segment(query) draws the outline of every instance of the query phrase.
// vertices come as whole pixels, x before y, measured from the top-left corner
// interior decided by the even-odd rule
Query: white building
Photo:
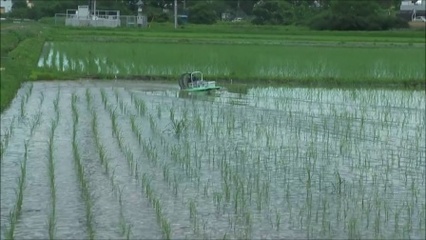
[[[3,13],[7,13],[11,11],[12,9],[12,4],[13,6],[12,0],[0,0],[0,12]]]
[[[425,11],[426,5],[426,0],[419,0],[413,3],[411,0],[403,0],[401,3],[400,10],[403,11],[412,11],[414,10],[419,11]]]

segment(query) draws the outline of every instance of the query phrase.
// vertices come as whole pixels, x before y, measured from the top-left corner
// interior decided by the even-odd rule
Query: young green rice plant
[[[72,97],[72,101],[71,105],[74,124],[77,124],[79,119],[79,117],[77,109],[77,104],[78,98],[75,92],[74,94],[73,92]]]
[[[26,96],[27,94],[27,99],[28,101],[28,97],[31,95],[33,88],[33,83],[28,83],[28,90]]]
[[[45,98],[44,92],[40,92],[40,98],[39,96],[40,102],[40,107],[43,103]]]
[[[150,114],[149,115],[149,119],[151,131],[154,133],[156,133],[157,129],[157,126],[153,116]]]
[[[142,116],[145,116],[147,109],[145,102],[145,101],[141,99],[136,99],[135,97],[135,105],[137,106],[139,114]]]
[[[197,214],[196,204],[194,200],[190,200],[189,205],[190,218],[192,226],[194,233],[198,233],[199,229],[199,226]]]
[[[126,222],[124,215],[123,209],[122,196],[122,189],[118,188],[118,198],[120,211],[119,209],[120,218],[119,221],[120,225],[121,233],[123,237],[126,237],[126,239],[130,239],[131,228],[132,226]]]
[[[334,189],[334,191],[338,193],[339,194],[343,193],[342,192],[342,188],[344,183],[344,181],[341,177],[338,171],[337,170],[335,171],[336,181],[337,181],[336,184],[332,183],[332,185]]]
[[[3,163],[3,155],[5,151],[6,147],[5,148],[5,144],[2,140],[0,143],[0,162]]]
[[[0,146],[0,157],[1,161],[3,159],[3,155],[8,146],[11,135],[11,134],[10,130],[4,131],[6,132],[2,134],[2,136],[3,138],[1,139]]]
[[[100,89],[102,104],[103,102],[104,109],[107,109],[107,97],[106,92],[104,88],[102,88]]]
[[[161,105],[157,105],[157,115],[158,119],[161,119],[162,114],[161,109]]]
[[[114,94],[117,105],[119,102],[119,95],[118,88],[116,88],[114,90]]]
[[[112,124],[112,132],[113,136],[118,137],[116,138],[121,139],[119,138],[120,130],[118,124],[117,118],[118,118],[117,114],[115,110],[110,110],[113,112],[111,113],[110,113]],[[121,142],[118,143],[121,144]]]
[[[33,134],[33,133],[35,129],[40,123],[41,118],[41,114],[42,114],[40,110],[33,118],[31,122],[30,132],[32,136]]]
[[[17,217],[15,212],[16,212],[14,208],[9,214],[9,226],[5,226],[4,234],[4,238],[7,239],[14,239],[15,230],[17,221]]]
[[[87,87],[85,93],[86,101],[87,105],[86,105],[88,109],[89,111],[90,109],[91,104],[92,106],[92,100],[93,102],[92,97],[92,95],[90,93],[90,89],[88,88]]]
[[[20,107],[20,116],[22,119],[25,115],[25,105],[26,101],[25,97],[23,97],[21,98]]]
[[[171,125],[173,130],[174,134],[179,137],[183,132],[186,129],[187,125],[187,121],[186,119],[182,119],[180,120],[176,120],[172,121]]]

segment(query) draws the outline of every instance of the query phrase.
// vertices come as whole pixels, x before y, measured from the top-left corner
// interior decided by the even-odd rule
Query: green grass
[[[257,45],[176,43],[110,43],[98,42],[94,43],[78,42],[54,42],[50,49],[41,56],[44,72],[69,75],[103,76],[114,75],[125,78],[156,77],[167,77],[174,80],[184,71],[201,70],[208,78],[216,80],[240,80],[240,82],[265,82],[317,84],[324,83],[330,84],[339,83],[348,85],[353,84],[379,85],[394,84],[421,85],[425,78],[425,54],[424,49],[403,47],[395,48],[387,48],[383,47],[375,48],[359,48],[336,46],[325,47],[315,46],[279,46]]]
[[[3,29],[4,25],[2,25],[1,36],[1,67],[2,67],[0,83],[0,111],[3,111],[10,103],[15,96],[22,83],[27,80],[32,70],[35,67],[41,51],[41,49],[45,40],[43,35],[39,34],[40,26],[33,24],[29,24],[21,27],[12,25],[11,28]]]

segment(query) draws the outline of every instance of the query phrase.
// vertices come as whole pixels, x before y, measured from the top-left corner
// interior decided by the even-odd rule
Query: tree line
[[[187,14],[189,23],[202,24],[213,24],[221,20],[224,13],[231,19],[235,17],[244,15],[244,20],[256,25],[293,25],[306,26],[318,30],[385,30],[393,28],[408,27],[407,21],[396,16],[402,0],[178,0],[178,14]],[[45,17],[52,17],[57,13],[65,13],[66,9],[76,9],[78,5],[92,5],[95,0],[32,0],[34,7],[28,8],[26,4],[26,0],[13,0],[14,3],[10,17],[37,19]],[[162,22],[173,21],[173,6],[174,0],[143,0],[143,14],[147,16],[149,21]],[[137,15],[138,0],[96,0],[97,9],[103,9],[120,10],[120,15]]]

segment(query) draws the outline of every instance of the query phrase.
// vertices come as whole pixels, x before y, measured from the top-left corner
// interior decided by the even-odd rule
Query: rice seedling
[[[45,97],[44,92],[40,92],[39,101],[40,99],[40,106],[44,103]]]
[[[145,116],[147,109],[145,102],[141,99],[136,99],[138,98],[134,97],[134,101],[133,101],[137,108],[139,115],[144,116]]]
[[[25,107],[24,109],[26,101],[25,97],[23,97],[21,98],[20,107],[20,116],[22,119],[25,115]]]

